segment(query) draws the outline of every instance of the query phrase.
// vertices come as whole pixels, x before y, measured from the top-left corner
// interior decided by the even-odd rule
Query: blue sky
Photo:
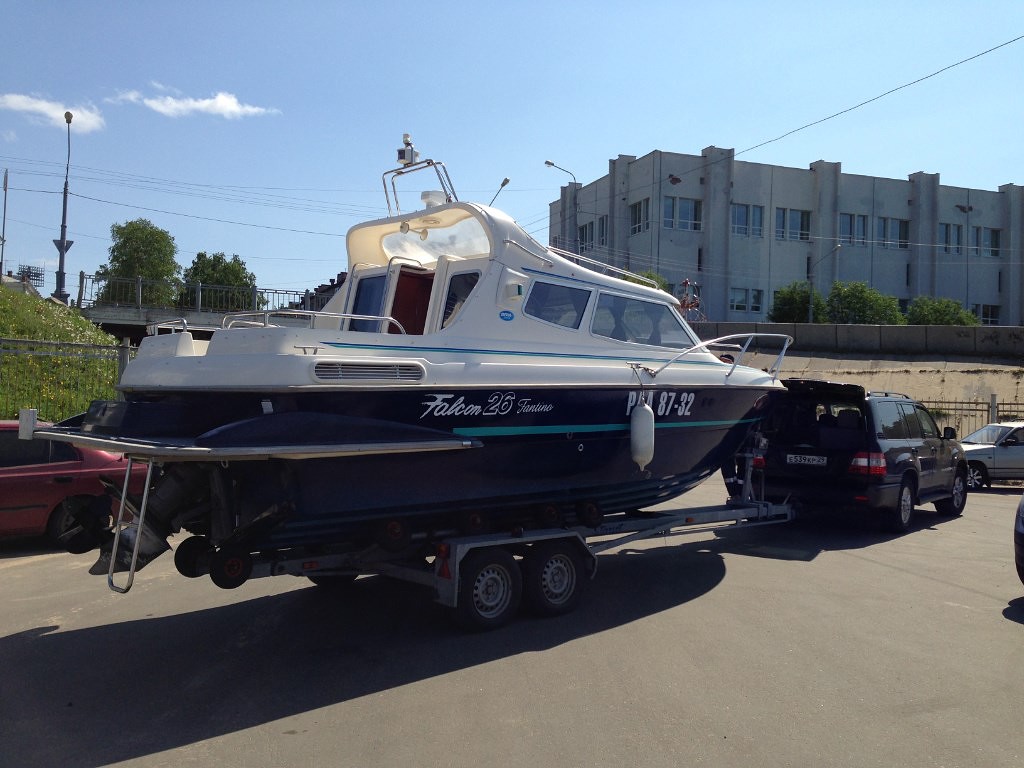
[[[344,234],[354,223],[386,214],[380,174],[392,167],[403,133],[410,133],[420,154],[445,163],[460,199],[488,202],[505,176],[512,180],[495,202],[546,243],[548,206],[569,176],[543,164],[548,158],[585,183],[605,174],[609,157],[661,150],[697,154],[706,146],[734,148],[743,160],[803,168],[817,160],[839,161],[847,173],[903,178],[916,171],[939,173],[942,184],[988,189],[1024,181],[1024,39],[1014,42],[820,124],[779,137],[1024,35],[1024,2],[898,2],[574,2],[259,2],[109,2],[9,0],[3,13],[4,38],[0,56],[0,170],[9,169],[4,271],[22,264],[45,267],[45,293],[54,290],[67,144],[64,111],[73,112],[68,213],[67,291],[76,297],[79,270],[90,274],[107,260],[111,225],[142,217],[172,233],[184,268],[199,251],[239,254],[262,287],[301,290],[326,281],[345,267]],[[414,184],[403,199],[419,201]]]

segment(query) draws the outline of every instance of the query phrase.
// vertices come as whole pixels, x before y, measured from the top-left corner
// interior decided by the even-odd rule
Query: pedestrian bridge
[[[161,281],[138,278],[107,278],[81,273],[76,305],[83,316],[102,329],[119,338],[129,338],[136,343],[163,323],[183,321],[187,328],[201,334],[220,327],[227,313],[291,309],[320,310],[341,285],[344,278],[313,290],[298,291],[244,286],[222,286],[180,281]]]

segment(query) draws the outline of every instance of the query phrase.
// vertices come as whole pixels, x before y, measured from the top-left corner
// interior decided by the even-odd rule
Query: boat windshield
[[[691,347],[699,343],[676,313],[666,304],[631,297],[602,293],[599,298],[591,326],[593,334],[619,340],[682,349]]]
[[[490,243],[486,230],[479,220],[472,217],[464,218],[446,227],[437,219],[427,215],[409,222],[405,232],[393,232],[384,236],[380,245],[389,260],[395,257],[413,260],[421,264],[436,262],[441,255],[463,257],[489,254]]]

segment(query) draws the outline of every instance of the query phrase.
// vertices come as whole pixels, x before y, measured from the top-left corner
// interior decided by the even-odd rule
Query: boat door
[[[351,302],[347,313],[364,317],[348,319],[346,329],[352,331],[423,334],[434,277],[433,272],[417,264],[402,263],[394,258],[388,267],[371,267],[360,269],[353,274],[354,285]],[[384,321],[389,317],[394,319],[399,325]]]

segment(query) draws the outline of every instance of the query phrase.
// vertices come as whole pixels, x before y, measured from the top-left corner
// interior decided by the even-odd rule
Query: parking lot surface
[[[600,555],[597,576],[578,611],[553,619],[524,618],[494,633],[464,634],[421,587],[364,577],[346,591],[332,592],[291,576],[254,580],[231,592],[178,576],[168,555],[141,571],[127,596],[109,592],[104,578],[86,575],[94,557],[61,554],[31,542],[0,543],[0,762],[5,766],[503,766],[1019,766],[1024,764],[1024,589],[1013,570],[1012,525],[1021,488],[999,487],[971,495],[964,516],[948,520],[922,506],[910,533],[898,537],[866,524],[823,521],[651,539]],[[725,495],[720,478],[714,478],[681,500],[688,505],[720,503]]]

